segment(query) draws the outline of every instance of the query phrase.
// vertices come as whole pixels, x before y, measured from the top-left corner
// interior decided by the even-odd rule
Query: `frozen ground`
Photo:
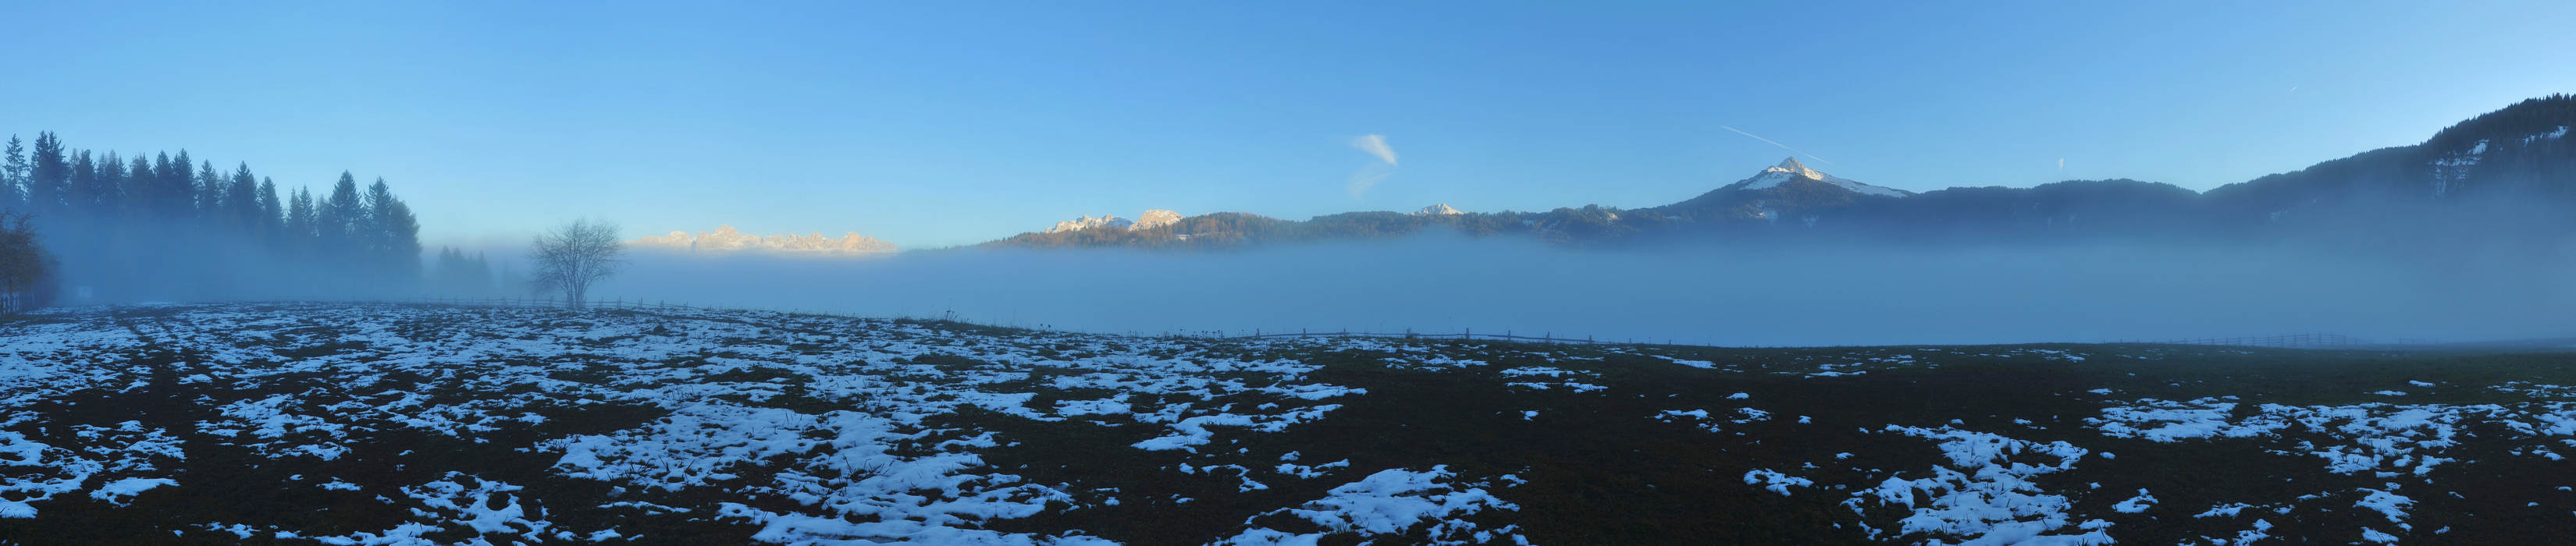
[[[2078,345],[1751,350],[1356,340],[1224,341],[1104,336],[750,312],[654,314],[393,306],[208,305],[77,309],[0,323],[0,543],[575,544],[1001,544],[1822,543],[2019,544],[2379,542],[2567,543],[2576,527],[2576,380],[2569,354],[2401,354]]]

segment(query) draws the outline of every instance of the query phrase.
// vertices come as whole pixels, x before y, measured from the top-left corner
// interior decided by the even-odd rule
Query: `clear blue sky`
[[[751,233],[857,231],[915,248],[985,241],[1085,214],[1242,211],[1295,219],[1345,210],[1408,210],[1439,201],[1473,212],[1597,204],[1634,208],[1677,201],[1750,174],[1791,154],[1721,127],[1734,127],[1826,158],[1809,165],[1864,182],[1915,190],[2121,176],[2205,189],[2378,147],[2416,143],[2446,124],[2529,97],[2576,90],[2576,2],[1949,3],[1927,2],[1665,4],[1393,2],[716,3],[570,2],[117,3],[17,1],[0,5],[1,104],[7,132],[57,131],[75,148],[189,151],[227,166],[241,160],[286,185],[324,185],[343,169],[386,178],[419,210],[430,245],[513,239],[574,215],[614,219],[635,235],[732,225]],[[1381,134],[1400,162],[1388,169],[1349,142]],[[1356,197],[1347,183],[1365,170],[1386,178]]]

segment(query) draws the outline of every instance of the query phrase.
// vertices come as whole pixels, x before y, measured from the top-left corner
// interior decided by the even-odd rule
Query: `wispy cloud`
[[[1347,188],[1353,199],[1359,199],[1370,189],[1393,174],[1398,163],[1397,155],[1387,143],[1384,135],[1370,134],[1351,139],[1350,145],[1378,159],[1381,163],[1373,163],[1365,166],[1351,176],[1347,184]]]
[[[1771,140],[1730,126],[1721,125],[1721,128],[1758,140],[1797,154],[1806,156],[1810,158],[1829,165],[1836,165],[1834,162]]]
[[[1387,164],[1373,163],[1363,167],[1351,176],[1347,184],[1348,191],[1354,199],[1359,199],[1370,189],[1375,185],[1394,174],[1395,166]]]
[[[1388,165],[1398,165],[1397,155],[1387,143],[1384,135],[1374,134],[1369,134],[1351,139],[1350,145],[1379,159]]]

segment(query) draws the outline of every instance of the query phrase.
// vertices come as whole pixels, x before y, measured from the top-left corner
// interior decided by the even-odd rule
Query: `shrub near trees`
[[[317,200],[311,191],[298,188],[286,199],[277,184],[240,163],[228,171],[184,151],[127,157],[113,151],[71,150],[54,133],[39,133],[31,143],[11,136],[0,154],[0,211],[10,211],[60,261],[54,278],[69,294],[98,300],[309,298],[407,295],[421,288],[422,269],[417,217],[382,179],[362,188],[347,172]]]

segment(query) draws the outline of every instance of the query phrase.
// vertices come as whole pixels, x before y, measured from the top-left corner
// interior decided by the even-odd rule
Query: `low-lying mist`
[[[1198,253],[1099,250],[1009,251],[976,249],[916,252],[876,259],[824,259],[746,255],[704,256],[633,252],[628,269],[596,290],[600,297],[873,316],[946,317],[989,324],[1115,333],[1272,333],[1304,330],[1451,333],[1460,331],[1739,346],[2088,342],[2325,333],[2389,342],[2403,340],[2468,341],[2569,336],[2576,323],[2564,255],[2477,261],[2444,260],[2441,265],[2261,246],[2216,247],[2110,243],[1920,248],[1873,246],[1582,250],[1509,240],[1424,236],[1401,240]]]

